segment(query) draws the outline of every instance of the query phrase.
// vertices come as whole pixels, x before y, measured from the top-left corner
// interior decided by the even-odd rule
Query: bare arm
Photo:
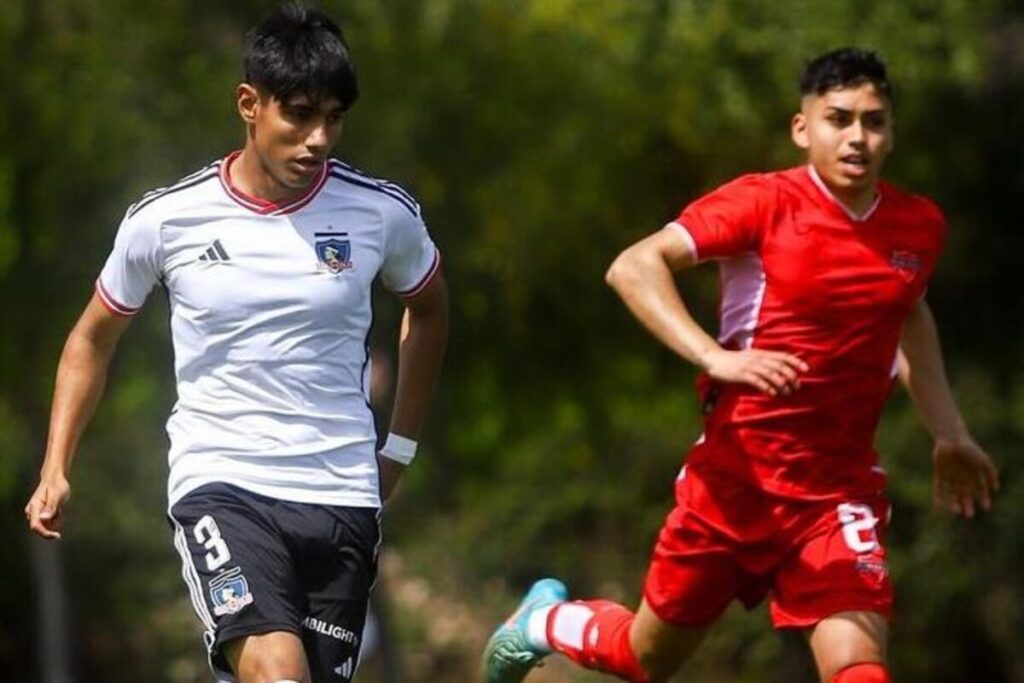
[[[684,303],[673,278],[673,273],[696,264],[696,256],[686,241],[670,226],[635,243],[618,255],[607,272],[606,281],[617,292],[633,315],[659,340],[678,355],[708,372],[710,376],[720,381],[749,384],[769,394],[789,393],[799,387],[798,373],[807,371],[807,365],[797,357],[789,353],[761,350],[727,351],[695,322]]]
[[[70,493],[68,474],[81,437],[103,393],[110,361],[118,341],[132,319],[109,313],[95,294],[69,335],[58,366],[46,452],[40,475],[40,482],[25,508],[30,529],[44,538],[59,538],[62,508]]]
[[[419,438],[440,373],[448,336],[449,309],[447,288],[443,275],[439,272],[422,292],[404,302],[406,307],[402,320],[399,354],[398,376],[390,427],[391,432],[415,441]],[[388,498],[405,468],[402,464],[380,455],[382,486],[382,500]]]
[[[907,388],[925,426],[936,442],[933,452],[935,485],[934,492],[936,504],[944,506],[956,514],[973,517],[975,501],[986,511],[991,505],[991,495],[998,487],[998,471],[989,457],[973,439],[957,407],[945,372],[937,329],[930,308],[922,299],[916,303],[905,323],[901,338],[898,365],[900,380]]]

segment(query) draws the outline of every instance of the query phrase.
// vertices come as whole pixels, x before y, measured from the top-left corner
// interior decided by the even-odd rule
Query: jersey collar
[[[279,202],[273,202],[247,194],[235,186],[231,179],[230,170],[232,163],[241,155],[241,150],[237,150],[228,155],[221,163],[219,177],[226,194],[237,203],[254,212],[263,215],[281,215],[293,212],[308,204],[318,193],[325,183],[327,176],[327,165],[325,162],[316,177],[303,194],[295,198]]]
[[[821,178],[812,164],[808,164],[807,167],[809,176],[814,184],[826,198],[843,210],[849,219],[855,222],[866,222],[876,211],[881,201],[882,196],[880,190],[876,190],[875,198],[870,206],[864,213],[859,215],[851,210],[834,195]]]

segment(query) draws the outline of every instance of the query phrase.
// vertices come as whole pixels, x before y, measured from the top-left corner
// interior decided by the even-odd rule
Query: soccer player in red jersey
[[[808,164],[784,171],[742,176],[694,202],[663,229],[626,248],[610,267],[606,278],[638,320],[660,341],[702,370],[697,384],[704,407],[704,432],[689,453],[676,485],[676,506],[667,517],[652,554],[641,605],[635,613],[607,600],[567,601],[565,586],[551,578],[536,583],[517,611],[490,639],[484,660],[487,683],[518,683],[543,656],[556,650],[582,665],[639,683],[665,682],[684,663],[733,598],[751,607],[768,595],[774,626],[801,629],[807,637],[823,683],[883,683],[891,680],[886,665],[886,635],[893,600],[884,541],[889,512],[884,473],[872,444],[884,402],[897,376],[908,389],[933,439],[935,502],[967,518],[988,507],[999,480],[996,467],[971,436],[956,406],[943,368],[936,326],[923,294],[942,248],[947,224],[935,204],[878,179],[894,143],[891,89],[884,64],[873,53],[846,47],[810,61],[800,79],[802,102],[790,125],[793,142],[807,153]],[[719,336],[713,339],[692,319],[675,285],[672,274],[706,260],[718,261],[722,283]]]

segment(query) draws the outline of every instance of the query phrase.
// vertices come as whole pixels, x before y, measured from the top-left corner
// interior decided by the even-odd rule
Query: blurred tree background
[[[671,486],[686,447],[699,432],[691,370],[635,326],[601,278],[617,250],[673,218],[684,203],[736,174],[799,163],[786,129],[797,100],[795,78],[805,58],[848,43],[880,50],[897,86],[898,145],[887,176],[943,204],[953,229],[946,254],[930,290],[958,400],[973,430],[1002,466],[1003,485],[995,511],[970,523],[930,508],[930,444],[902,393],[892,399],[878,439],[896,508],[890,542],[899,603],[891,641],[896,680],[947,683],[1023,681],[1024,478],[1018,456],[1024,445],[1020,206],[1024,191],[1024,8],[1018,0],[774,0],[647,0],[324,0],[320,5],[344,25],[360,72],[363,97],[351,114],[338,155],[375,175],[392,178],[416,193],[445,256],[453,303],[453,338],[444,380],[424,450],[387,515],[381,603],[396,662],[389,668],[370,660],[363,680],[471,682],[485,637],[533,578],[551,573],[567,579],[576,595],[607,594],[635,605],[653,537],[671,503]],[[41,585],[32,578],[37,548],[24,528],[21,508],[34,485],[44,444],[54,372],[63,340],[88,297],[124,208],[148,188],[167,184],[242,144],[234,103],[242,30],[276,5],[265,0],[5,0],[0,6],[0,327],[0,532],[7,540],[0,572],[0,679],[17,683],[44,680],[38,661]],[[155,295],[121,344],[105,400],[80,450],[61,555],[69,603],[72,669],[78,681],[187,683],[210,680],[164,515],[167,444],[162,425],[175,397],[165,301]],[[680,680],[767,683],[815,680],[800,639],[771,631],[764,610],[731,610]],[[713,267],[685,275],[680,286],[710,326],[717,294]],[[382,296],[376,343],[393,355],[397,309]],[[555,662],[531,681],[597,681]]]

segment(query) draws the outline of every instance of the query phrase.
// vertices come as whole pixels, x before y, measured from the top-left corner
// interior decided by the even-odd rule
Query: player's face
[[[341,136],[345,111],[341,103],[335,98],[314,99],[305,94],[296,94],[283,101],[243,84],[239,89],[239,108],[248,128],[248,143],[257,154],[265,173],[284,191],[301,192],[314,180],[331,151]]]
[[[883,163],[894,146],[891,103],[871,82],[860,85],[830,90],[821,95],[811,95],[803,98],[801,111],[795,115],[792,124],[792,135],[794,142],[808,153],[809,161],[829,188],[841,198],[854,204],[873,198]]]

